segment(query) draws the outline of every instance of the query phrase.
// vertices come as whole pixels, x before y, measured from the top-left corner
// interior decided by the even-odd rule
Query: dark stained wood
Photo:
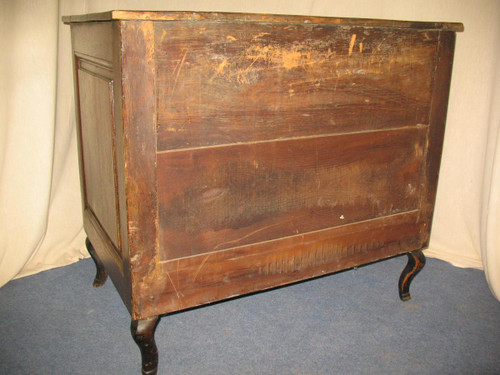
[[[78,70],[78,82],[79,90],[81,131],[83,150],[83,164],[85,172],[84,181],[85,198],[86,204],[94,212],[100,223],[113,242],[116,248],[120,250],[119,221],[118,223],[119,211],[116,190],[116,180],[115,147],[114,135],[115,137],[113,110],[113,81],[103,75],[98,75],[95,71],[100,69],[87,62],[83,64],[79,61],[81,67]],[[112,74],[108,71],[107,75]]]
[[[137,289],[141,283],[147,282],[158,260],[158,221],[156,157],[156,139],[155,135],[156,121],[155,81],[154,56],[154,22],[130,21],[122,24],[121,29],[122,47],[121,51],[122,77],[122,105],[123,139],[125,171],[125,182],[127,213],[128,250],[129,254],[132,289],[132,319],[138,319],[142,318],[140,310],[136,306],[143,297],[138,293]]]
[[[156,375],[158,367],[158,352],[154,336],[157,325],[159,321],[158,315],[153,317],[139,320],[131,320],[131,333],[134,340],[140,349],[142,362],[142,375]]]
[[[124,263],[116,248],[111,240],[100,224],[98,220],[90,209],[85,209],[83,215],[83,222],[85,231],[95,251],[103,265],[106,272],[110,277],[125,305],[131,311],[131,288],[128,276],[128,270],[124,267]]]
[[[158,356],[153,333],[160,315],[334,272],[409,252],[409,265],[400,278],[399,288],[402,299],[408,298],[410,281],[423,263],[421,252],[428,244],[439,170],[456,31],[464,30],[462,24],[221,13],[113,11],[99,14],[65,17],[72,30],[84,227],[98,263],[98,285],[108,273],[132,317],[131,332],[142,352],[143,373],[156,373]]]
[[[134,11],[114,10],[107,12],[79,15],[67,16],[62,17],[63,22],[68,24],[73,23],[97,21],[126,20],[163,21],[205,21],[228,22],[237,23],[242,22],[261,23],[309,23],[320,24],[353,25],[373,27],[392,28],[407,28],[431,30],[434,29],[438,30],[463,31],[463,25],[460,23],[444,22],[427,22],[405,21],[373,19],[305,16],[247,13],[213,12],[193,12],[171,11]]]
[[[122,97],[122,73],[121,22],[112,22],[112,29],[113,36],[112,40],[113,58],[112,64],[113,68],[113,78],[115,133],[115,153],[117,169],[116,170],[116,182],[117,200],[119,208],[119,215],[118,219],[120,228],[120,241],[122,245],[121,251],[122,255],[122,265],[123,269],[128,271],[123,273],[121,283],[129,287],[119,291],[122,299],[127,300],[127,306],[130,306],[131,301],[130,258],[128,239],[128,215],[126,190],[125,151],[126,153],[122,111],[123,102]]]
[[[147,316],[157,314],[161,311],[174,311],[302,280],[357,266],[422,247],[428,235],[417,211],[404,213],[290,237],[184,258],[159,263],[155,281],[142,285],[141,294],[148,297],[142,300],[146,303],[140,308]]]
[[[237,24],[218,23],[209,26],[205,23],[185,22],[167,23],[156,23],[158,94],[158,150],[165,150],[242,142],[396,127],[428,123],[432,79],[438,32],[315,25]]]
[[[451,78],[454,48],[455,44],[455,33],[451,32],[441,32],[440,35],[438,49],[436,56],[436,71],[434,76],[433,87],[432,104],[430,114],[430,124],[428,140],[427,161],[425,172],[423,178],[423,182],[424,190],[422,196],[422,214],[427,217],[427,226],[429,231],[431,230],[434,207],[436,196],[439,171],[443,146],[447,110]]]
[[[122,252],[127,246],[118,248],[117,244],[123,245],[123,239],[127,240],[125,227],[121,218],[116,228],[120,231],[118,239],[113,229],[113,215],[118,209],[120,218],[126,214],[126,206],[117,201],[117,208],[107,202],[96,202],[97,210],[91,209],[87,195],[88,188],[87,175],[102,176],[107,186],[107,198],[102,195],[99,184],[90,187],[94,195],[105,199],[116,200],[116,190],[113,194],[109,188],[114,183],[118,186],[123,185],[123,178],[119,177],[124,163],[114,162],[114,172],[109,166],[113,158],[113,152],[120,151],[121,139],[112,132],[121,129],[121,85],[120,64],[116,64],[116,59],[119,59],[119,35],[116,22],[97,25],[75,25],[72,29],[73,61],[74,67],[77,129],[84,228],[87,233],[89,241],[128,309],[131,310],[131,288],[127,270],[128,254]],[[101,132],[108,141],[114,138],[116,145],[105,145],[104,160],[85,165],[84,148],[88,149],[86,154],[92,158],[99,157],[104,151],[90,148],[87,139],[83,140],[83,134],[89,131],[82,122],[82,117],[94,132],[90,131],[93,146],[100,142]],[[95,98],[81,101],[79,76],[83,73],[92,76],[90,82],[108,82],[105,89],[101,83],[89,86],[101,86],[100,101]],[[101,162],[107,163],[106,174],[101,171]],[[96,218],[96,211],[103,213],[104,217]],[[103,222],[108,222],[108,231],[103,227]],[[109,118],[111,113],[115,113],[114,120]]]
[[[407,254],[408,258],[408,262],[400,276],[398,287],[400,299],[403,301],[407,301],[411,299],[410,293],[409,291],[411,282],[414,278],[421,270],[424,266],[426,261],[424,254],[421,250],[415,250]]]
[[[161,260],[168,260],[312,231],[419,208],[421,178],[427,128],[422,126],[396,130],[270,142],[247,144],[163,153],[158,155],[158,181]]]
[[[86,247],[94,262],[96,266],[96,275],[93,282],[93,285],[95,288],[100,287],[104,284],[107,279],[107,274],[105,268],[103,264],[92,245],[92,244],[88,238],[87,238],[85,244],[86,242]]]

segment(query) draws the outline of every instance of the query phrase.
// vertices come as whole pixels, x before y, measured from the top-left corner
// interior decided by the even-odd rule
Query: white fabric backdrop
[[[76,145],[70,36],[69,27],[61,23],[60,16],[119,9],[231,11],[434,21],[456,21],[465,23],[465,32],[458,34],[442,165],[430,247],[425,254],[449,261],[458,266],[483,268],[493,293],[500,299],[500,63],[500,1],[494,0],[341,0],[240,0],[195,1],[191,0],[144,0],[139,3],[131,0],[0,0],[0,78],[0,286],[12,279],[70,263],[88,255],[84,248]]]

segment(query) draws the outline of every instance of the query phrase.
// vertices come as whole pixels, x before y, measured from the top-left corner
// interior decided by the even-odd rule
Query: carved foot
[[[86,245],[87,249],[93,260],[96,266],[96,275],[92,286],[96,288],[102,286],[105,282],[107,278],[107,273],[104,268],[103,264],[98,256],[89,239],[87,237],[86,241]]]
[[[424,266],[426,261],[424,254],[421,250],[416,250],[407,254],[408,258],[408,262],[401,275],[399,281],[399,296],[402,301],[406,301],[411,299],[410,292],[409,293],[410,284],[415,276],[417,275]]]
[[[132,320],[131,325],[131,331],[133,339],[139,347],[142,359],[142,375],[156,375],[158,366],[158,353],[154,337],[156,327],[159,320],[158,316],[139,320]]]

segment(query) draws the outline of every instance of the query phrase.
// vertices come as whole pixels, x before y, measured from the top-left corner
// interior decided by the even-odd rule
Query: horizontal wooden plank
[[[389,215],[418,208],[423,159],[427,127],[420,126],[395,130],[257,143],[169,152],[158,154],[158,191],[161,259],[168,260],[299,234],[362,220]]]
[[[243,24],[200,24],[191,22],[155,23],[158,94],[158,150],[165,150],[312,135],[385,128],[428,123],[432,78],[438,32],[420,32],[401,30],[309,25]]]
[[[290,283],[361,265],[401,253],[421,248],[428,237],[428,232],[421,220],[418,212],[409,212],[352,224],[330,229],[232,249],[164,262],[157,265],[152,274],[151,282],[141,284],[140,305],[143,317],[166,313]]]
[[[328,24],[349,25],[363,25],[374,27],[406,28],[448,30],[455,31],[463,31],[463,25],[460,23],[446,22],[427,22],[388,20],[374,19],[343,18],[308,16],[279,15],[267,14],[245,13],[215,12],[193,12],[171,11],[136,11],[115,10],[107,12],[86,14],[81,15],[63,16],[61,21],[69,23],[121,20],[138,20],[161,21],[204,21],[227,22],[255,22],[304,23]]]

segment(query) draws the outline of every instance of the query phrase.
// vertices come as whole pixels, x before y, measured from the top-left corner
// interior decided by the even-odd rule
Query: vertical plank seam
[[[430,145],[431,127],[433,126],[432,121],[433,106],[434,106],[436,94],[436,78],[438,70],[439,61],[439,57],[441,52],[441,36],[443,32],[439,31],[436,51],[434,55],[434,71],[432,76],[431,93],[431,101],[429,106],[428,117],[428,123],[426,141],[426,146],[424,150],[424,164],[421,173],[421,177],[422,185],[420,197],[419,207],[419,211],[418,220],[426,220],[419,215],[425,211],[423,205],[426,199],[429,184],[427,171],[429,167],[429,151]]]

